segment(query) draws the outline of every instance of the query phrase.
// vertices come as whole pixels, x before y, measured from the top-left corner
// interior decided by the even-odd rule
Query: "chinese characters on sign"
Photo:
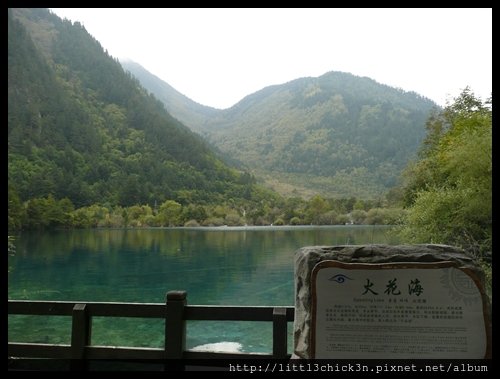
[[[325,321],[352,322],[380,323],[395,322],[411,323],[418,319],[426,319],[430,320],[439,319],[463,319],[463,310],[461,306],[446,306],[431,306],[411,304],[408,305],[408,299],[400,299],[397,306],[357,305],[348,306],[337,304],[330,308],[325,308]],[[395,300],[392,302],[388,304],[396,303],[399,301]]]
[[[419,279],[409,281],[411,282],[408,285],[408,294],[410,295],[414,294],[419,297],[423,292],[423,288],[420,283]],[[386,288],[384,292],[389,295],[401,295],[401,291],[398,289],[398,285],[396,283],[397,279],[395,278],[387,282]],[[372,288],[374,284],[370,279],[366,279],[366,283],[364,286],[364,290],[363,295],[370,293],[374,295],[378,295],[378,292],[375,292]]]

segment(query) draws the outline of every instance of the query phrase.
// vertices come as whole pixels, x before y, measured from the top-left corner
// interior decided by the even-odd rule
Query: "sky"
[[[281,84],[302,77],[316,77],[330,71],[341,71],[372,78],[378,82],[405,90],[417,92],[443,106],[450,102],[468,85],[477,96],[485,100],[490,97],[492,90],[492,9],[348,9],[344,8],[310,9],[251,9],[113,8],[50,8],[59,17],[83,24],[86,30],[115,58],[133,60],[196,102],[221,109],[230,107],[246,96],[270,85]]]

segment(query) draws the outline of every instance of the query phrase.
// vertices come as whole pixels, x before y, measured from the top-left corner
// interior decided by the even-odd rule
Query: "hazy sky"
[[[87,9],[52,9],[59,17],[81,22],[111,55],[118,58],[130,58],[190,98],[200,103],[219,108],[230,107],[244,97],[269,85],[280,84],[300,77],[321,75],[329,71],[342,71],[371,78],[381,83],[416,92],[443,105],[468,85],[480,98],[487,99],[492,91],[492,9],[178,9]]]

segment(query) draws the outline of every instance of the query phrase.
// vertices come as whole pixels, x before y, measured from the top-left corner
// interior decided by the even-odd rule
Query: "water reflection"
[[[83,230],[36,233],[24,233],[16,239],[16,253],[9,261],[9,299],[95,301],[163,302],[168,290],[187,290],[189,304],[260,305],[294,305],[293,253],[302,246],[377,243],[397,243],[387,227],[359,226],[230,228],[118,230]],[[218,343],[222,332],[234,337],[248,334],[243,345],[246,350],[261,351],[270,345],[270,340],[262,337],[258,326],[243,326],[246,331],[249,327],[257,328],[251,333],[243,333],[236,327],[215,323],[209,327],[194,322],[189,335],[188,346],[194,346],[198,343]],[[119,322],[101,319],[94,324],[94,343],[144,346],[146,340],[137,333],[124,334]],[[28,317],[16,318],[9,317],[9,337],[25,338],[33,320]],[[155,346],[162,343],[162,322],[152,325],[147,340]],[[32,343],[46,341],[48,333],[29,334]],[[140,322],[139,326],[128,330],[149,329]],[[48,326],[52,331],[56,321],[48,321]],[[55,341],[67,338],[58,336]]]
[[[9,261],[13,271],[9,274],[9,294],[11,298],[33,299],[162,302],[166,291],[174,289],[184,289],[188,291],[190,302],[202,304],[240,304],[252,299],[254,305],[269,305],[274,304],[293,305],[293,253],[302,246],[372,243],[394,243],[388,232],[388,228],[380,227],[338,227],[249,228],[116,230],[85,230],[38,233],[23,233],[16,241],[16,256]]]

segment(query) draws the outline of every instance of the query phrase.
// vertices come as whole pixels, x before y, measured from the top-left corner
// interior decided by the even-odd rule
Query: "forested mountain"
[[[316,78],[301,78],[284,84],[267,87],[246,97],[231,108],[209,114],[194,110],[197,116],[188,120],[172,106],[171,111],[174,116],[186,120],[187,125],[204,136],[223,152],[247,165],[282,193],[321,194],[336,197],[355,196],[365,198],[373,198],[379,196],[395,185],[398,177],[410,158],[413,157],[425,134],[425,122],[435,103],[415,93],[393,88],[370,79],[340,72],[330,72]],[[136,67],[129,67],[147,89],[161,99],[172,98],[171,92],[162,91],[163,86],[170,89],[169,85],[143,80],[149,77]],[[186,108],[192,109],[192,100],[186,99]]]
[[[158,99],[163,102],[168,112],[173,115],[185,125],[192,127],[196,131],[201,131],[200,127],[204,125],[206,121],[215,116],[220,110],[197,103],[181,93],[167,83],[162,80],[148,71],[143,67],[137,63],[129,60],[121,60],[120,62],[124,69],[133,74],[145,88],[149,90]]]
[[[251,199],[256,188],[250,175],[228,167],[218,158],[205,141],[165,111],[164,105],[145,90],[136,79],[124,71],[119,62],[111,57],[80,23],[62,20],[45,9],[8,9],[8,156],[9,208],[11,195],[21,201],[49,196],[58,199],[67,198],[77,207],[93,204],[123,205],[144,204],[160,204],[169,198],[183,204],[190,203],[222,202],[228,199]]]

